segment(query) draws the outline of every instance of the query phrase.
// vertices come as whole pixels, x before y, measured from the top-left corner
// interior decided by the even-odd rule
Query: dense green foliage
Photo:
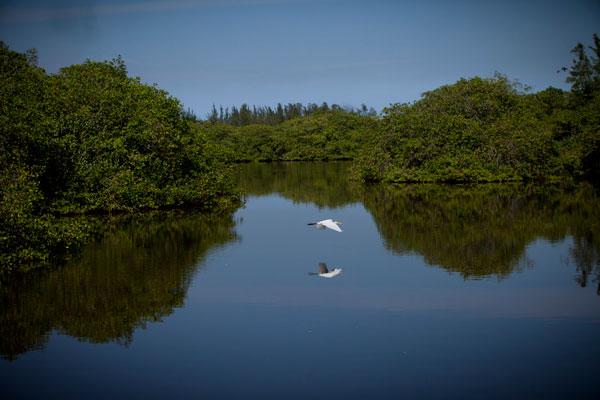
[[[363,181],[418,182],[485,182],[539,180],[554,180],[598,174],[600,162],[600,40],[594,34],[595,46],[591,48],[594,54],[589,59],[582,44],[578,44],[573,50],[575,57],[567,81],[572,84],[572,91],[567,93],[553,87],[532,95],[501,75],[488,79],[477,78],[465,79],[423,94],[421,100],[408,104],[397,104],[385,109],[377,145],[363,148],[355,169],[356,175]]]
[[[291,119],[275,125],[267,124],[256,124],[237,126],[225,123],[202,122],[198,124],[198,129],[207,135],[212,142],[222,145],[230,151],[229,159],[233,161],[265,161],[288,160],[328,160],[353,159],[357,154],[360,148],[371,142],[377,133],[378,121],[375,117],[339,108],[317,111],[301,117]]]
[[[33,65],[34,53],[22,54],[11,51],[4,43],[0,43],[0,220],[0,271],[17,267],[37,265],[52,256],[79,245],[94,230],[71,219],[60,219],[60,215],[77,213],[127,211],[188,206],[210,210],[236,199],[227,169],[220,161],[219,150],[205,141],[184,117],[181,104],[165,92],[153,86],[142,84],[139,79],[128,77],[124,63],[118,58],[110,62],[88,62],[64,68],[56,75],[46,75],[43,70]]]

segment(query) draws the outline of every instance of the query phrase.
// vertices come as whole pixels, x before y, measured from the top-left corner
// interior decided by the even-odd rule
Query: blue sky
[[[391,103],[413,101],[424,91],[474,75],[491,76],[498,71],[540,90],[550,86],[565,88],[564,75],[555,73],[559,68],[570,64],[570,49],[579,41],[590,44],[593,32],[600,33],[600,2],[596,0],[548,1],[428,1],[258,0],[153,0],[94,1],[84,0],[0,1],[0,38],[20,52],[33,47],[38,48],[40,65],[52,74],[62,67],[89,59],[106,60],[122,54],[131,74],[168,91],[201,116],[208,112],[212,104],[235,105],[242,104],[273,105],[279,102],[326,102],[357,106],[364,103],[379,109]]]

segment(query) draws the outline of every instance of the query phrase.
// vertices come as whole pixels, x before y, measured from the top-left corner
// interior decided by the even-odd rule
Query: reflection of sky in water
[[[568,238],[554,244],[540,238],[529,245],[522,260],[523,268],[501,279],[495,276],[477,279],[465,279],[457,273],[449,272],[438,266],[428,266],[418,253],[400,256],[386,250],[373,220],[360,203],[334,209],[318,209],[310,204],[297,204],[291,208],[290,201],[276,195],[249,198],[246,207],[235,214],[238,221],[236,230],[241,240],[210,257],[201,276],[193,285],[188,294],[188,300],[234,303],[254,303],[287,306],[295,305],[405,311],[428,310],[445,310],[470,313],[481,316],[538,317],[553,318],[571,317],[600,319],[600,302],[593,283],[583,290],[575,281],[575,268],[567,263],[572,240]],[[338,266],[344,268],[344,274],[338,280],[322,282],[312,279],[307,275],[322,260],[332,267]],[[330,217],[343,221],[344,232],[320,231],[307,226],[305,222]]]

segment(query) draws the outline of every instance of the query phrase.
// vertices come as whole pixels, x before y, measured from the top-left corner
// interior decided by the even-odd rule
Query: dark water
[[[240,184],[248,194],[246,206],[231,216],[212,217],[173,213],[155,214],[125,221],[63,268],[28,276],[0,289],[0,398],[373,398],[597,398],[600,388],[600,200],[593,188],[584,184],[574,188],[506,186],[356,186],[346,180],[346,163],[253,164],[241,167]],[[344,233],[314,229],[305,223],[330,217],[342,221]],[[341,275],[330,279],[310,275],[321,262],[344,269]]]

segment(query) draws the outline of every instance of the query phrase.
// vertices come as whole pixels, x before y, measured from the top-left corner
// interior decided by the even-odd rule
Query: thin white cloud
[[[235,6],[262,5],[286,3],[294,2],[296,0],[180,0],[172,1],[161,0],[157,1],[150,1],[130,3],[95,4],[84,6],[58,7],[0,7],[0,22],[5,23],[14,23],[35,22],[74,19],[93,16],[105,16],[151,12],[177,11],[178,10],[195,9],[208,6]]]

